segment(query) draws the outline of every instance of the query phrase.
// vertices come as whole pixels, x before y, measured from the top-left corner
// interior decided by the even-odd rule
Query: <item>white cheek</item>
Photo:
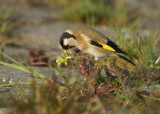
[[[68,45],[68,39],[64,39],[64,45]]]
[[[77,45],[77,41],[73,38],[68,38],[70,39],[64,39],[64,45],[75,46]]]

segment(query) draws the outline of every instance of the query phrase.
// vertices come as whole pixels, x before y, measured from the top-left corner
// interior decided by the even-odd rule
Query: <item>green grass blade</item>
[[[28,73],[33,74],[33,75],[36,74],[39,78],[43,79],[47,78],[42,74],[41,74],[34,70],[28,68],[14,59],[10,57],[2,52],[0,52],[0,54],[8,59],[16,64],[16,65],[11,64],[6,62],[0,61],[0,64],[2,64],[6,66],[21,70]]]
[[[27,68],[25,66],[14,59],[10,57],[2,52],[0,52],[0,56],[1,55],[5,57],[16,64],[24,68]]]
[[[29,73],[31,73],[31,71],[29,71],[29,69],[24,68],[20,66],[14,65],[16,64],[11,64],[6,62],[0,61],[0,64],[3,65],[13,68],[23,71]]]
[[[65,80],[66,80],[66,78],[62,72],[60,68],[60,67],[57,66],[56,68],[58,69],[56,69],[49,65],[49,66],[54,72]]]
[[[43,79],[47,78],[42,74],[37,72],[38,71],[32,70],[24,66],[23,67],[21,66],[16,65],[12,64],[6,62],[0,61],[0,64],[3,65],[13,68],[26,72],[30,74],[34,74],[32,75],[36,74],[39,78]]]
[[[0,87],[3,87],[16,85],[30,85],[32,83],[30,82],[20,82],[16,83],[10,83],[4,84],[0,84]],[[45,81],[40,81],[42,82],[37,82],[37,84],[45,84],[47,82]]]

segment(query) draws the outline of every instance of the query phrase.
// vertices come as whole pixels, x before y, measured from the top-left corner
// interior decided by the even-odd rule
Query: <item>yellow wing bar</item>
[[[102,48],[112,51],[116,51],[114,49],[106,44],[100,43],[99,41],[99,45],[100,44],[104,47]]]

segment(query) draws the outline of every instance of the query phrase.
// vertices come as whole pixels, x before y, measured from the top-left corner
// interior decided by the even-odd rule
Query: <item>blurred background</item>
[[[29,16],[27,17],[32,16],[29,18],[33,21],[35,16],[35,18],[39,16],[39,20],[44,21],[43,18],[45,18],[47,22],[48,21],[53,21],[51,22],[58,21],[72,22],[81,23],[89,23],[101,25],[119,25],[128,24],[133,22],[139,17],[141,17],[141,22],[142,22],[139,26],[143,28],[149,27],[159,26],[159,21],[158,21],[160,17],[159,11],[160,9],[159,0],[152,0],[154,1],[146,0],[133,0],[135,1],[129,0],[102,0],[98,1],[94,0],[1,0],[1,10],[6,7],[8,8],[12,8],[17,15],[22,17]],[[57,17],[53,17],[53,14],[57,15]],[[37,15],[32,15],[35,13]],[[56,20],[53,19],[58,19]]]

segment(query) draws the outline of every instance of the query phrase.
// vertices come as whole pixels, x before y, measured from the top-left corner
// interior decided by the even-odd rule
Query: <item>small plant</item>
[[[71,56],[67,54],[67,51],[63,51],[65,52],[61,54],[61,57],[56,60],[56,63],[59,65],[63,64],[67,65],[68,63],[68,59],[71,59]]]

